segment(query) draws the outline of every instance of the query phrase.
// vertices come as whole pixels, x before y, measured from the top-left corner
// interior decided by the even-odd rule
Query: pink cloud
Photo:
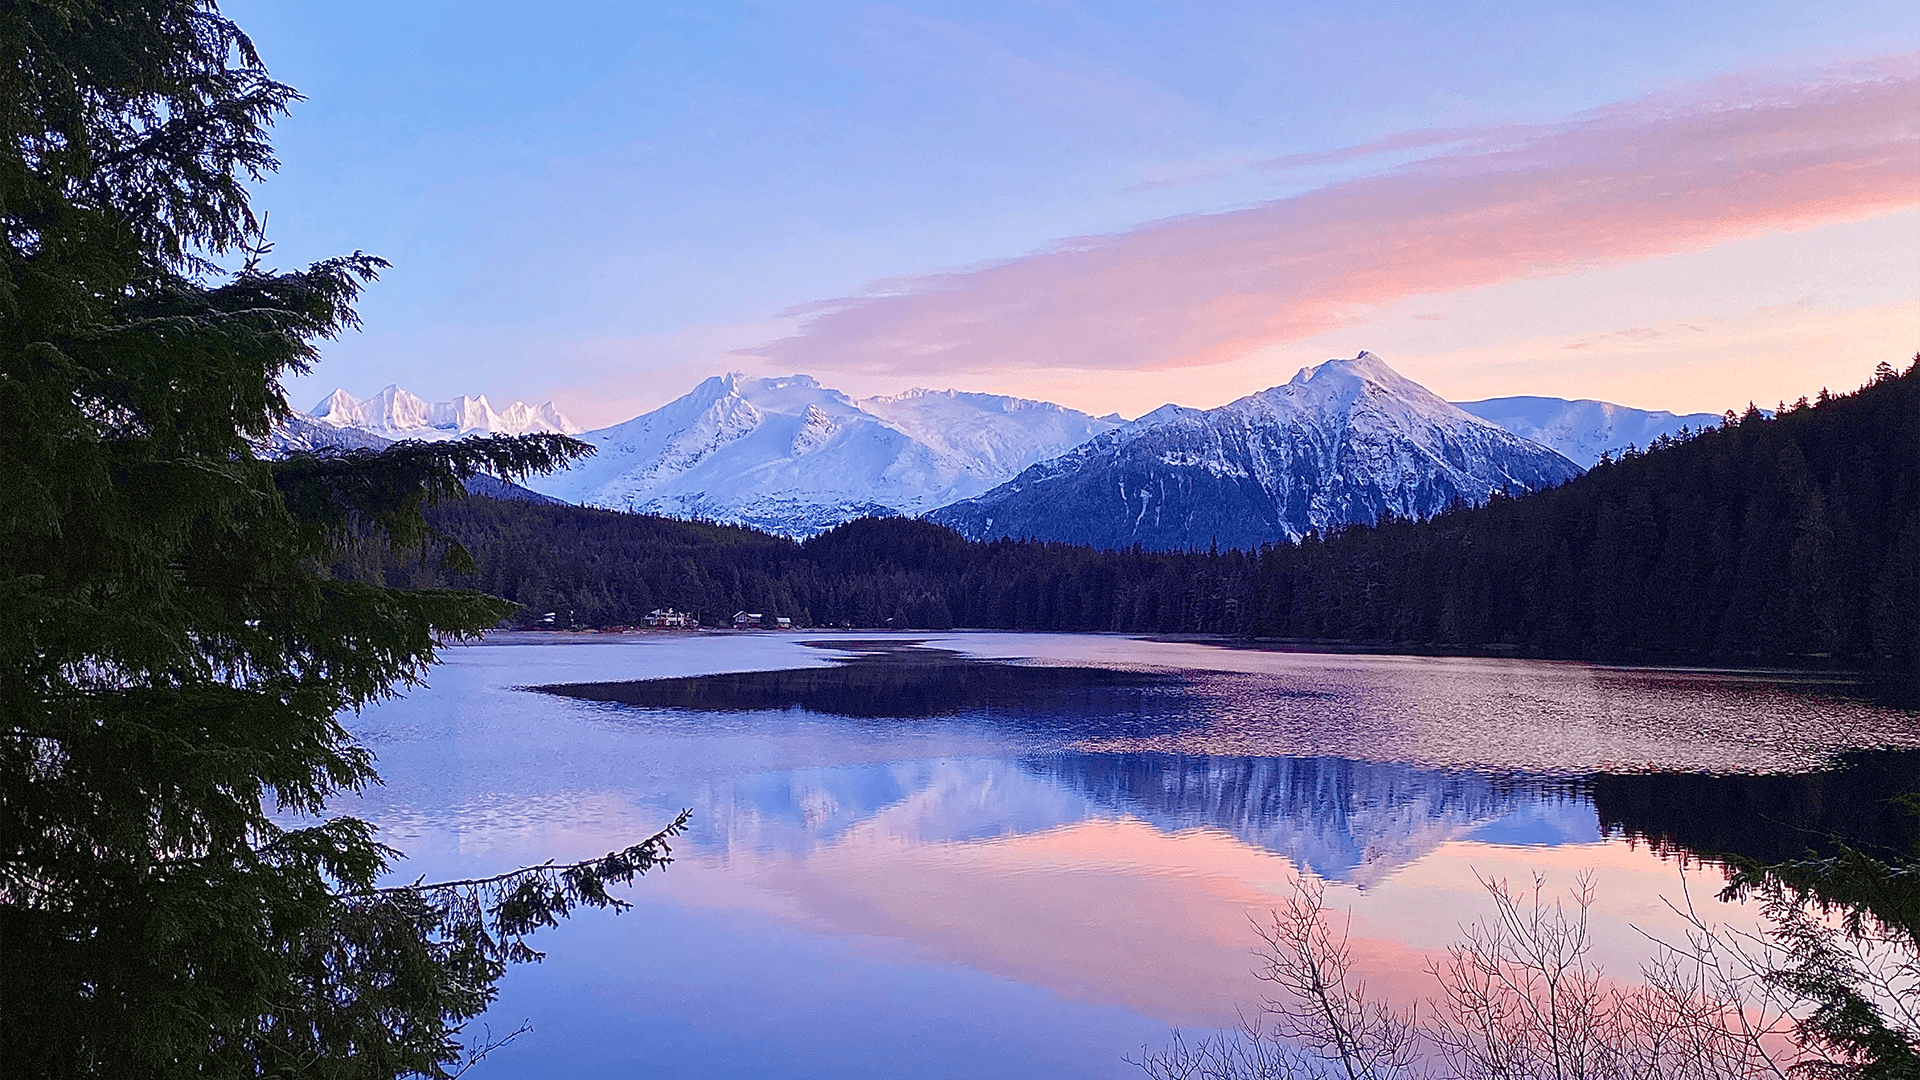
[[[1403,298],[1696,250],[1733,238],[1872,216],[1920,204],[1920,54],[1857,64],[1796,85],[1758,87],[1725,80],[1597,111],[1548,128],[1490,128],[1473,146],[1372,176],[1232,212],[1167,219],[1119,234],[1074,238],[1040,252],[984,268],[881,282],[870,294],[805,307],[799,332],[753,351],[791,367],[889,374],[1027,368],[1150,370],[1224,362],[1351,324],[1370,308]],[[1423,145],[1414,134],[1378,145]]]

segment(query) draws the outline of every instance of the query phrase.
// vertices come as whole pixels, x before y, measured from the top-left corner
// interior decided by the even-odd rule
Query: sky
[[[1285,381],[1300,367],[1367,349],[1452,401],[1528,393],[1711,413],[1860,385],[1880,360],[1902,364],[1920,348],[1920,6],[1903,3],[1383,4],[1066,2],[673,4],[230,0],[223,8],[252,35],[273,74],[306,96],[275,129],[282,168],[255,191],[282,268],[361,249],[394,264],[362,299],[363,330],[326,344],[316,370],[287,382],[294,405],[307,408],[337,386],[364,397],[392,382],[430,399],[551,400],[588,428],[627,420],[724,371],[808,375],[858,396],[927,387],[1014,394],[1131,418],[1168,401],[1208,408]]]

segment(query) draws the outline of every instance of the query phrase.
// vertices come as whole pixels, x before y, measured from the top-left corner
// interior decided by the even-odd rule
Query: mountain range
[[[258,449],[264,456],[277,457],[296,452],[312,453],[329,451],[382,450],[397,441],[359,428],[324,422],[309,415],[294,413],[280,422]],[[492,498],[531,502],[558,503],[562,501],[486,474],[469,477],[465,486],[469,493]]]
[[[580,431],[551,401],[535,406],[516,401],[502,410],[493,410],[486,397],[461,396],[448,401],[430,403],[392,384],[365,400],[338,388],[309,413],[317,420],[337,428],[353,428],[391,439],[447,440],[473,434],[500,434],[519,435],[546,432],[574,434]]]
[[[1597,464],[1603,453],[1617,457],[1630,448],[1645,449],[1662,435],[1673,436],[1684,430],[1697,431],[1720,424],[1724,417],[1710,413],[1678,415],[1671,412],[1641,410],[1590,399],[1571,400],[1532,396],[1518,396],[1455,403],[1461,410],[1535,442],[1548,446],[1585,469]]]
[[[919,390],[891,397],[854,399],[809,377],[757,378],[733,374],[706,380],[686,396],[625,423],[581,434],[599,453],[569,470],[529,482],[538,491],[584,505],[743,525],[802,538],[862,516],[917,516],[988,490],[1037,461],[1050,459],[1121,423],[1118,417],[1098,418],[1053,404],[995,395]]]
[[[854,398],[803,375],[761,379],[736,373],[707,379],[681,398],[619,425],[583,432],[551,403],[493,409],[483,396],[430,403],[393,385],[364,400],[338,389],[275,437],[293,448],[374,445],[407,438],[448,439],[470,434],[556,431],[577,435],[599,451],[573,468],[529,483],[548,497],[582,505],[749,526],[800,539],[862,516],[926,516],[972,537],[1025,536],[1115,546],[1165,547],[1252,546],[1382,514],[1427,516],[1456,501],[1479,502],[1498,490],[1522,491],[1562,482],[1608,454],[1721,420],[1713,414],[1674,415],[1585,400],[1512,396],[1450,405],[1366,352],[1301,370],[1292,381],[1209,411],[1168,404],[1131,422],[1012,396],[918,389],[894,396]]]
[[[978,498],[955,503],[927,516],[973,539],[1032,538],[1112,548],[1136,545],[1155,550],[1216,546],[1246,549],[1384,515],[1428,517],[1456,503],[1480,503],[1501,490],[1518,493],[1558,484],[1584,471],[1560,453],[1464,412],[1399,374],[1369,352],[1303,369],[1290,382],[1207,411],[1168,406],[1033,468]]]

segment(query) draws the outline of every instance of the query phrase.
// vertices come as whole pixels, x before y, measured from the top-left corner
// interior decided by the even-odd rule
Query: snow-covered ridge
[[[971,538],[1029,537],[1110,548],[1203,549],[1213,545],[1248,549],[1390,514],[1402,517],[1428,517],[1459,501],[1477,503],[1500,491],[1522,492],[1563,482],[1582,470],[1551,449],[1462,411],[1367,353],[1302,369],[1288,382],[1206,411],[1167,406],[1025,471],[996,489],[928,515]]]
[[[326,454],[331,452],[382,451],[394,445],[394,441],[355,427],[330,424],[294,411],[277,422],[266,438],[256,443],[256,452],[264,457],[275,459],[298,453]],[[541,503],[555,503],[560,501],[484,473],[467,478],[465,485],[469,493],[490,498]]]
[[[741,524],[796,537],[807,537],[855,518],[873,515],[914,516],[985,491],[1036,462],[1054,457],[1119,424],[1118,418],[1097,418],[1052,404],[996,395],[924,390],[857,400],[804,374],[763,379],[732,373],[705,380],[683,397],[627,422],[581,434],[599,453],[561,473],[529,481],[539,491],[584,505]]]
[[[863,515],[931,516],[970,535],[1053,534],[1083,542],[1178,546],[1260,542],[1379,514],[1427,514],[1457,497],[1476,502],[1495,489],[1521,490],[1564,479],[1608,452],[1719,422],[1712,414],[1675,415],[1593,401],[1519,397],[1451,404],[1366,352],[1300,370],[1290,381],[1209,411],[1168,404],[1130,422],[1027,399],[953,390],[919,390],[857,399],[802,375],[760,379],[737,373],[707,379],[684,396],[648,414],[584,434],[551,404],[493,409],[483,396],[429,403],[393,385],[365,400],[337,390],[281,436],[293,446],[362,445],[352,440],[449,439],[468,434],[577,433],[600,453],[530,485],[559,499],[591,506],[742,524],[802,539]],[[1123,515],[1099,504],[1108,492],[1127,501]],[[977,498],[995,508],[959,506]]]
[[[1723,417],[1709,413],[1679,415],[1666,411],[1642,410],[1591,399],[1570,400],[1546,397],[1518,396],[1454,403],[1459,409],[1528,439],[1550,447],[1582,467],[1591,468],[1605,452],[1616,457],[1629,448],[1646,449],[1662,435],[1677,436],[1682,430],[1697,431],[1720,424]]]
[[[372,432],[390,439],[447,440],[471,434],[527,434],[545,432],[573,434],[580,430],[550,401],[536,406],[517,401],[503,409],[495,410],[484,397],[461,396],[444,402],[429,402],[395,385],[389,385],[370,398],[358,398],[339,388],[313,408],[309,415],[335,427]]]

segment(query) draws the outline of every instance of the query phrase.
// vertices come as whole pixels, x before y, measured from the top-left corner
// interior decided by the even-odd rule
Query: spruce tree
[[[377,888],[390,855],[364,821],[324,815],[329,796],[375,782],[374,762],[336,717],[419,679],[442,642],[495,625],[511,606],[476,592],[400,590],[337,580],[324,571],[345,545],[417,547],[432,540],[420,512],[481,472],[512,478],[558,466],[586,449],[559,435],[402,445],[387,452],[268,457],[260,448],[288,409],[279,380],[316,360],[316,344],[356,325],[351,303],[384,263],[360,253],[289,272],[271,272],[247,185],[275,167],[266,129],[298,96],[269,77],[249,39],[208,0],[30,0],[0,4],[0,599],[0,1038],[8,1076],[442,1075],[459,1060],[461,1023],[484,1009],[507,962],[534,957],[523,937],[578,904],[617,904],[605,888],[665,859],[667,832],[595,862],[425,888]],[[432,543],[440,558],[463,564],[458,547]]]

